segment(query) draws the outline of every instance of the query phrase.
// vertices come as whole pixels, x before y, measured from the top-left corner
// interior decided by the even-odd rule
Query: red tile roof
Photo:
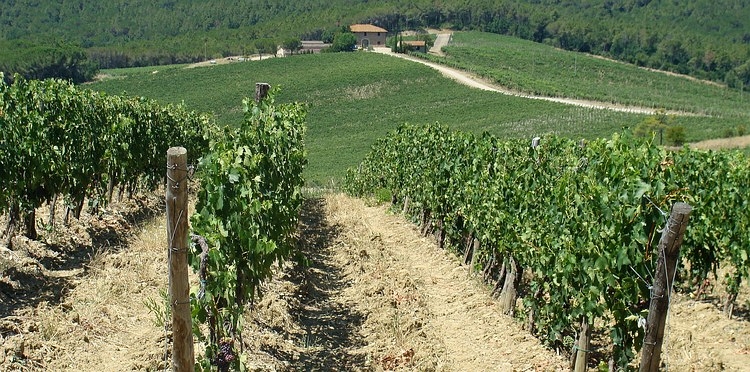
[[[364,32],[376,32],[387,33],[388,31],[382,28],[373,25],[365,24],[355,24],[350,26],[350,28],[351,32],[355,33]]]

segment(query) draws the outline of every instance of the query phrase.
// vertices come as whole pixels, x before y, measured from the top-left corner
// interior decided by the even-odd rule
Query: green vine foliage
[[[200,161],[198,175],[200,182],[196,212],[191,219],[193,232],[205,238],[209,246],[205,266],[204,296],[196,296],[193,302],[193,315],[196,322],[208,325],[208,337],[196,326],[196,334],[206,345],[206,354],[199,367],[209,369],[211,365],[229,365],[217,359],[225,353],[220,353],[218,341],[227,337],[237,337],[245,305],[257,297],[260,284],[271,276],[273,263],[280,264],[294,253],[295,244],[294,235],[302,202],[303,170],[306,164],[304,141],[306,109],[303,104],[274,104],[275,90],[259,104],[245,99],[245,121],[237,128],[225,128],[223,134],[210,143],[210,153]],[[190,259],[194,270],[201,270],[200,248],[196,247]],[[234,359],[229,364],[237,369],[243,367],[240,360]]]
[[[39,206],[57,196],[64,196],[67,200],[81,202],[87,197],[95,203],[104,204],[108,184],[111,188],[121,183],[153,189],[164,182],[164,153],[170,146],[184,146],[197,156],[208,151],[208,134],[213,124],[207,115],[190,112],[182,106],[162,106],[151,100],[107,95],[78,87],[66,81],[51,79],[42,81],[27,80],[15,75],[13,84],[7,84],[0,78],[0,151],[0,210],[30,214]]]
[[[467,133],[455,132],[436,124],[423,126],[404,125],[376,143],[357,169],[350,169],[345,180],[346,191],[357,196],[371,195],[375,190],[388,189],[397,203],[408,197],[409,212],[430,216],[424,221],[443,228],[448,242],[461,254],[467,237],[476,237],[481,243],[479,251],[473,252],[480,268],[511,255],[527,274],[523,292],[523,311],[533,312],[534,328],[539,337],[552,346],[565,347],[583,318],[590,320],[601,319],[608,325],[616,364],[626,366],[642,342],[643,329],[638,327],[638,319],[646,317],[660,233],[671,205],[677,201],[686,201],[694,207],[682,251],[690,271],[684,280],[698,282],[723,262],[730,262],[736,269],[726,281],[735,292],[741,280],[747,277],[750,211],[744,194],[750,174],[748,160],[740,154],[695,151],[685,148],[677,152],[669,152],[647,140],[624,134],[585,143],[554,136],[545,137],[535,149],[527,140],[503,140],[487,134],[478,137]]]

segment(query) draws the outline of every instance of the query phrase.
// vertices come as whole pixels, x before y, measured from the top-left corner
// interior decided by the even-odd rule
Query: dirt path
[[[420,235],[416,227],[401,216],[390,214],[384,206],[368,206],[364,202],[341,195],[331,195],[306,206],[302,249],[311,260],[311,267],[296,270],[268,287],[268,293],[253,316],[262,320],[252,325],[249,338],[264,339],[252,344],[252,349],[263,351],[252,356],[258,363],[254,367],[264,370],[321,370],[487,371],[566,370],[567,361],[545,348],[516,322],[500,313],[487,288],[472,277],[453,255],[439,250],[434,242]],[[673,311],[670,318],[664,357],[673,371],[744,371],[750,364],[750,328],[742,310],[739,319],[726,319],[712,301],[697,302],[682,295],[675,295]],[[284,333],[273,333],[282,328]]]
[[[602,102],[587,100],[531,95],[488,83],[481,78],[472,75],[464,71],[448,67],[404,54],[394,53],[388,48],[375,48],[374,51],[383,54],[408,60],[426,65],[440,72],[445,76],[470,87],[499,93],[507,95],[531,99],[541,100],[588,108],[605,109],[620,112],[643,114],[654,114],[657,109],[634,106],[628,106]],[[679,111],[667,110],[666,114],[681,116],[696,116],[693,114]]]
[[[452,254],[439,250],[433,241],[422,236],[412,223],[380,206],[368,206],[364,201],[336,194],[306,200],[302,214],[299,249],[305,254],[307,265],[288,261],[264,287],[264,297],[247,313],[243,336],[249,371],[539,371],[566,370],[567,360],[546,348],[514,320],[501,314],[487,287],[478,281]],[[165,316],[166,260],[163,252],[165,221],[158,217],[135,236],[104,251],[94,250],[83,271],[66,271],[67,289],[56,298],[20,307],[0,317],[0,371],[112,371],[169,369],[168,336],[160,319]],[[717,308],[718,296],[715,291],[703,303],[676,295],[668,329],[668,360],[671,371],[750,371],[750,331],[747,306],[748,290],[745,285],[738,304],[737,319],[726,319]],[[1,294],[9,289],[0,286]]]
[[[442,50],[443,47],[448,45],[452,37],[452,33],[448,32],[439,31],[435,31],[436,39],[432,47],[429,52],[436,55],[443,56],[444,54]]]
[[[385,360],[397,359],[413,354],[412,365],[454,371],[474,371],[539,369],[544,370],[563,368],[564,361],[545,348],[511,319],[502,315],[496,303],[490,297],[487,289],[468,274],[467,269],[459,266],[454,256],[438,249],[434,243],[419,235],[415,227],[398,216],[387,214],[383,207],[366,207],[362,201],[340,196],[328,197],[328,214],[335,223],[348,227],[343,241],[349,252],[343,262],[350,262],[350,273],[357,276],[357,283],[346,291],[357,297],[362,291],[368,294],[362,310],[370,314],[364,328],[373,327],[367,342],[375,345],[380,344],[387,349]],[[397,347],[388,347],[387,339],[395,339]]]
[[[269,287],[265,298],[256,308],[254,318],[258,319],[245,334],[256,341],[248,349],[263,351],[253,355],[259,370],[402,370],[465,371],[557,370],[564,368],[565,361],[546,348],[511,319],[502,315],[485,287],[469,276],[466,268],[458,266],[453,256],[437,249],[435,244],[420,236],[414,227],[399,216],[387,214],[383,207],[368,207],[362,201],[339,195],[308,201],[303,218],[303,250],[312,262],[307,269],[297,268]],[[274,331],[283,328],[283,335]]]

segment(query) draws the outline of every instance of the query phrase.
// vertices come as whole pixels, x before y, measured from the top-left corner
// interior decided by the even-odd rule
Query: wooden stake
[[[255,92],[255,102],[259,104],[262,100],[266,98],[270,89],[270,85],[266,83],[256,83]]]
[[[505,276],[501,294],[500,295],[500,307],[504,315],[514,316],[517,296],[517,290],[522,274],[520,267],[512,255],[510,255],[505,270]]]
[[[178,372],[194,371],[194,351],[192,333],[192,325],[188,278],[188,265],[187,261],[188,245],[188,228],[187,167],[187,149],[180,147],[173,147],[167,151],[167,171],[166,204],[168,244],[169,276],[169,291],[172,314],[173,340],[173,352],[172,357],[173,371]]]
[[[659,370],[661,349],[664,338],[664,331],[675,270],[680,248],[692,208],[686,203],[678,202],[673,207],[671,214],[663,231],[658,247],[659,253],[646,326],[646,331],[642,349],[642,357],[640,367],[640,372],[655,372]]]
[[[591,326],[588,319],[584,317],[581,323],[581,327],[580,332],[573,355],[572,370],[576,372],[585,372],[587,369],[587,365],[590,354],[590,350]]]

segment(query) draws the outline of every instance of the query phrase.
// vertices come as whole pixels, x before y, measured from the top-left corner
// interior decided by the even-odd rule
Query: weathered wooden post
[[[262,100],[266,98],[270,89],[270,84],[264,83],[256,83],[255,92],[255,102],[259,104]]]
[[[188,278],[188,264],[187,260],[188,246],[188,212],[187,183],[188,179],[187,160],[187,150],[182,147],[171,147],[167,153],[167,170],[166,203],[168,246],[169,274],[169,295],[172,313],[173,340],[172,369],[176,372],[194,371],[194,351],[192,333],[192,325]]]
[[[661,349],[664,338],[664,331],[675,270],[680,248],[692,208],[686,203],[678,202],[673,207],[671,214],[663,231],[658,247],[659,253],[652,291],[645,336],[642,348],[642,357],[640,367],[640,372],[655,372],[659,369]]]
[[[576,372],[585,372],[587,369],[587,365],[590,354],[590,348],[591,330],[592,326],[589,319],[587,317],[583,317],[581,324],[580,333],[573,350],[571,369]]]
[[[517,290],[522,276],[522,269],[511,253],[507,259],[507,263],[504,263],[505,273],[503,285],[499,300],[501,310],[505,315],[514,316],[517,296],[518,294]]]

